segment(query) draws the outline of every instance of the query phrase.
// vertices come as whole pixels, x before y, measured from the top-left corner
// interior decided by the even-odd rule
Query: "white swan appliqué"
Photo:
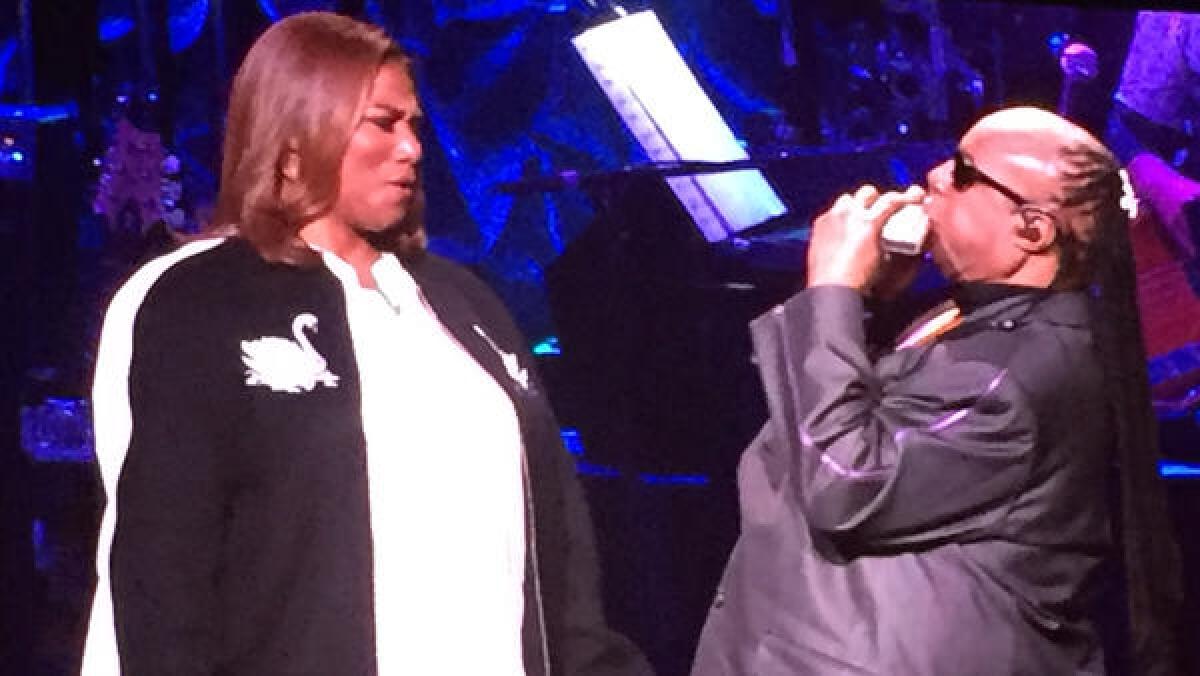
[[[510,378],[514,380],[523,390],[529,390],[530,386],[528,370],[521,366],[517,354],[507,352],[500,348],[484,331],[478,324],[474,324],[473,328],[477,335],[483,338],[494,352],[501,358],[502,364]]]
[[[308,392],[314,389],[318,383],[331,388],[336,387],[339,377],[328,370],[326,361],[313,347],[304,333],[305,329],[317,330],[318,319],[310,313],[302,313],[294,318],[292,325],[294,340],[271,336],[241,342],[243,363],[246,367],[245,384],[249,386],[265,386],[274,391],[293,393]]]

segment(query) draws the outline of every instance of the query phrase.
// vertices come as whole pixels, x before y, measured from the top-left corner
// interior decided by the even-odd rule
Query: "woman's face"
[[[413,207],[416,195],[418,165],[423,153],[417,133],[422,117],[413,82],[405,68],[396,62],[386,62],[379,70],[371,86],[366,106],[352,134],[340,168],[340,191],[329,217],[336,223],[362,233],[379,232],[387,229],[404,218]]]

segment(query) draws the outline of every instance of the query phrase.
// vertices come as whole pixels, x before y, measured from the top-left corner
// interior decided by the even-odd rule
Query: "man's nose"
[[[926,176],[926,184],[930,192],[945,193],[950,184],[950,179],[952,171],[952,159],[947,159],[930,169]]]

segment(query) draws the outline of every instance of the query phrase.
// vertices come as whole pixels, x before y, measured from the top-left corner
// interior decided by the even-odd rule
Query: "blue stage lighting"
[[[1060,55],[1063,49],[1071,40],[1071,36],[1067,32],[1060,31],[1051,34],[1047,39],[1047,45],[1052,52],[1056,57]]]
[[[53,548],[48,546],[45,523],[44,519],[33,519],[31,526],[31,542],[34,553],[34,563],[37,570],[41,572],[45,572],[51,569],[53,562]]]
[[[566,450],[573,455],[580,456],[584,455],[584,450],[583,443],[578,430],[571,428],[561,428],[560,434],[563,444]]]
[[[259,7],[271,21],[276,21],[285,16],[304,11],[316,11],[321,10],[332,11],[336,9],[336,3],[325,0],[258,0]]]
[[[209,0],[169,0],[168,37],[171,51],[177,53],[192,45],[199,36],[205,26],[209,10]]]
[[[41,123],[55,122],[78,116],[78,106],[74,101],[63,104],[12,104],[0,103],[0,119],[15,118],[24,121],[32,120]],[[6,136],[3,143],[8,146],[15,144],[16,140]]]
[[[168,0],[168,41],[171,52],[177,53],[191,46],[199,36],[205,26],[209,10],[209,0]],[[120,39],[133,32],[136,27],[136,12],[134,3],[129,0],[103,0],[99,7],[98,35],[101,42],[112,42]]]
[[[908,186],[914,183],[912,172],[903,159],[899,157],[894,156],[888,159],[888,166],[893,180],[897,186]]]
[[[1200,478],[1200,464],[1169,461],[1161,461],[1159,464],[1159,470],[1160,476],[1167,478],[1185,478],[1189,479]]]
[[[533,346],[532,351],[535,355],[544,356],[557,356],[562,355],[557,336],[550,335],[545,338]]]
[[[576,461],[576,470],[579,475],[584,476],[608,478],[616,478],[620,477],[620,472],[616,469],[611,467],[590,463],[582,460]]]
[[[115,41],[127,35],[133,30],[135,23],[132,18],[125,16],[102,16],[98,23],[98,36],[101,41],[106,43]]]
[[[39,405],[22,407],[20,411],[21,445],[30,459],[36,462],[95,462],[94,444],[89,403],[83,399],[49,398]]]
[[[16,38],[9,38],[0,41],[0,92],[6,91],[6,83],[10,78],[9,65],[15,62],[14,56],[16,52],[17,43]]]
[[[642,473],[638,476],[643,482],[649,485],[703,486],[709,485],[710,481],[709,477],[705,475],[672,474],[664,475]]]

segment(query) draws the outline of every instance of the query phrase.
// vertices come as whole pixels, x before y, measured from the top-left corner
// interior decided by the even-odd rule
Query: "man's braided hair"
[[[1120,509],[1115,521],[1124,553],[1123,564],[1131,631],[1131,657],[1135,674],[1172,674],[1178,672],[1177,635],[1182,588],[1179,553],[1171,531],[1164,486],[1158,474],[1159,451],[1156,419],[1151,403],[1145,352],[1136,299],[1136,275],[1131,250],[1128,216],[1122,205],[1123,185],[1116,159],[1098,143],[1077,142],[1062,148],[1060,165],[1064,212],[1074,216],[1061,236],[1060,268],[1054,285],[1060,288],[1088,288],[1094,300],[1093,327],[1115,434],[1116,453],[1113,458]]]

